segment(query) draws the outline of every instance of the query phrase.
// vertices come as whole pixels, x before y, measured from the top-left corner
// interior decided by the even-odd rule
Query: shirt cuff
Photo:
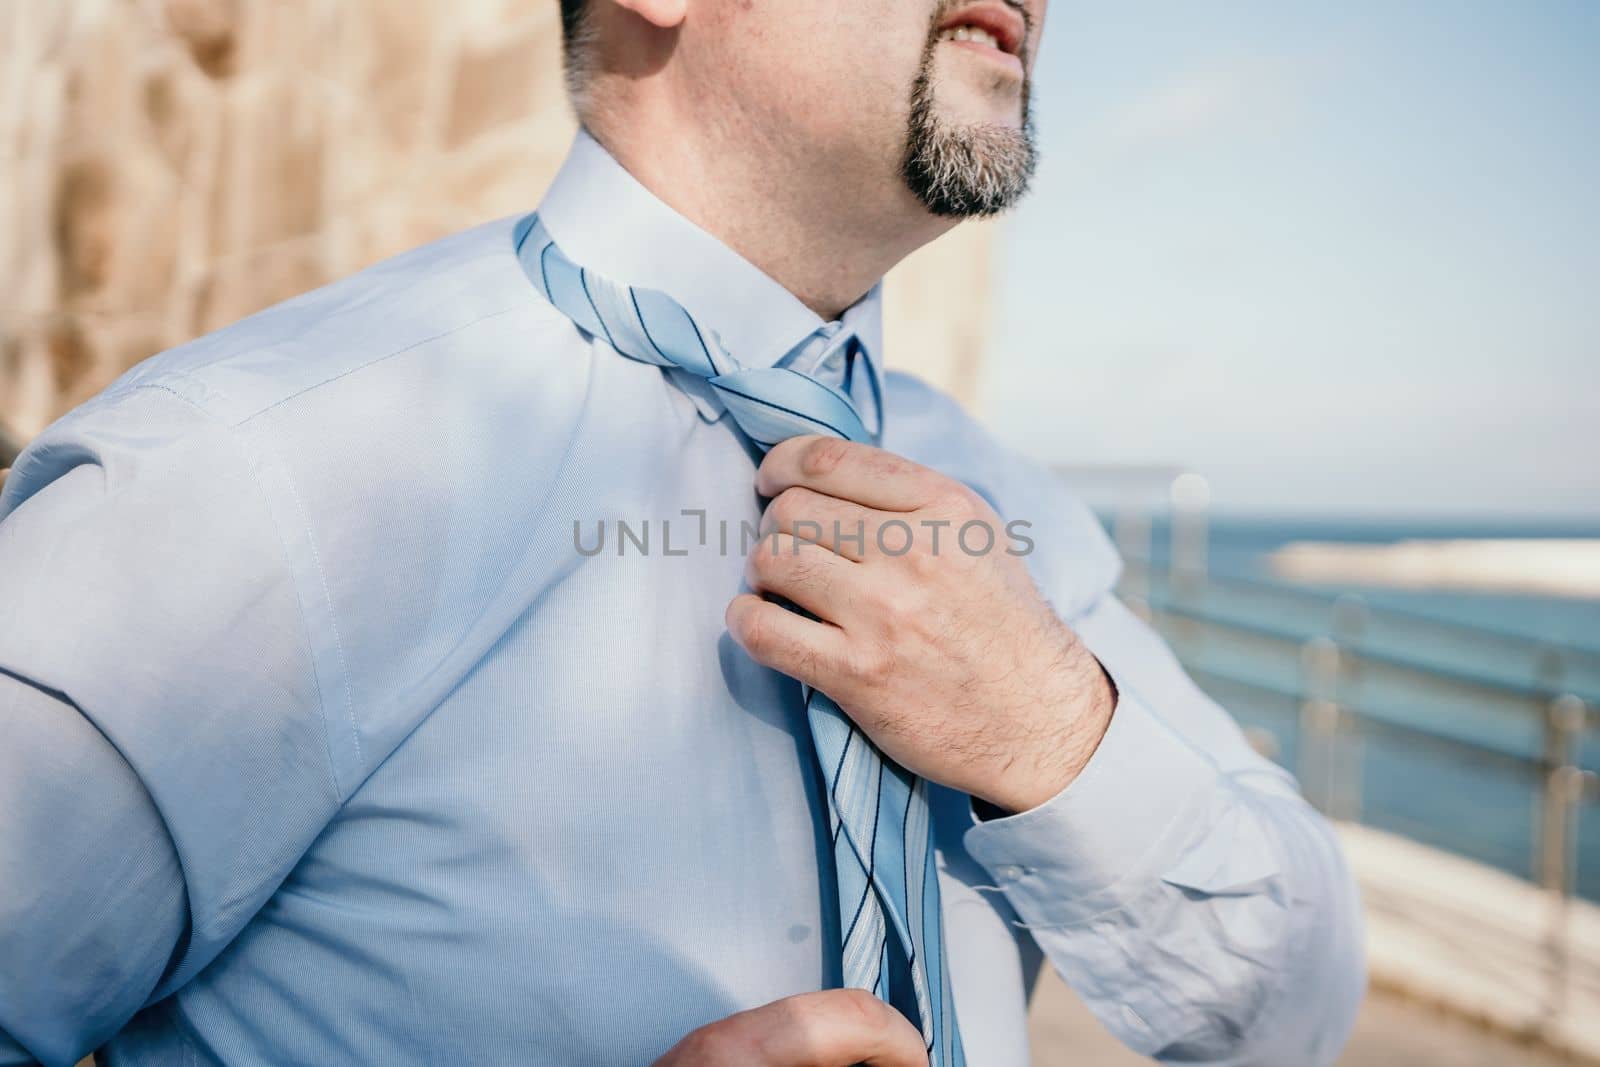
[[[1027,925],[1056,926],[1076,923],[1117,907],[1176,865],[1193,839],[1194,824],[1213,809],[1209,800],[1219,783],[1219,772],[1210,760],[1179,737],[1126,686],[1119,683],[1117,704],[1106,732],[1086,766],[1066,788],[1040,806],[1014,815],[983,821],[968,807],[973,824],[962,835],[966,850],[985,867]]]

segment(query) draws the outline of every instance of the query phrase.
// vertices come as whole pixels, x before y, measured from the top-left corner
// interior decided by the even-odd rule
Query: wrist
[[[1047,686],[1038,712],[1042,721],[1055,724],[1046,743],[1025,742],[1026,748],[1011,755],[1003,769],[992,777],[992,785],[973,792],[979,817],[986,820],[1024,812],[1039,807],[1068,788],[1088,764],[1110,725],[1117,701],[1115,685],[1098,660],[1074,636],[1067,660],[1058,670],[1060,686]]]

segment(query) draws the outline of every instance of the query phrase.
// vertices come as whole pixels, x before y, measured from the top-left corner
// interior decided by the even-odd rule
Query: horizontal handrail
[[[1397,654],[1376,651],[1361,644],[1340,642],[1341,651],[1359,661],[1447,681],[1454,684],[1524,700],[1545,702],[1565,694],[1570,690],[1562,686],[1552,687],[1521,683],[1453,668],[1421,663]],[[1151,605],[1152,610],[1295,646],[1303,645],[1309,637],[1318,636],[1259,621],[1239,619],[1223,613],[1213,612],[1174,600],[1164,599]]]
[[[1543,756],[1533,756],[1512,752],[1478,741],[1411,724],[1346,701],[1340,701],[1340,711],[1355,718],[1359,724],[1393,736],[1400,736],[1465,758],[1475,763],[1497,766],[1534,776],[1545,773],[1559,765]],[[1204,687],[1207,682],[1255,692],[1298,706],[1308,698],[1303,689],[1286,687],[1209,666],[1189,664],[1189,673]],[[1591,782],[1583,797],[1586,801],[1600,802],[1600,787]]]
[[[1562,642],[1538,638],[1456,620],[1448,620],[1396,607],[1374,605],[1362,599],[1362,609],[1371,619],[1392,621],[1400,625],[1483,640],[1533,653],[1554,651],[1569,660],[1600,668],[1600,651]],[[1266,593],[1331,610],[1346,594],[1338,594],[1262,577],[1208,571],[1203,578],[1204,584]],[[1125,564],[1145,576],[1166,578],[1169,569],[1150,559],[1124,555]]]
[[[1600,799],[1600,777],[1581,765],[1597,739],[1589,729],[1600,721],[1600,650],[1373,602],[1357,589],[1324,589],[1251,574],[1217,573],[1208,566],[1209,527],[1206,494],[1181,494],[1186,474],[1171,477],[1166,509],[1129,508],[1104,517],[1125,559],[1121,592],[1163,630],[1195,681],[1218,696],[1285,719],[1306,798],[1331,815],[1363,821],[1365,751],[1370,737],[1378,750],[1435,750],[1453,764],[1494,766],[1532,784],[1536,814],[1526,875],[1551,896],[1542,947],[1549,978],[1542,996],[1545,1026],[1568,1014],[1571,968],[1567,904],[1579,891],[1579,811]],[[1437,821],[1390,797],[1381,817],[1392,828],[1399,813],[1424,840],[1441,833]],[[1500,866],[1512,863],[1492,835],[1466,851],[1483,860],[1490,845]],[[1170,538],[1170,559],[1152,559],[1157,537]]]

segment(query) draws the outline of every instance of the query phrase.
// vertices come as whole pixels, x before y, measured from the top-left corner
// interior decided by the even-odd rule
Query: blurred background
[[[1122,594],[1166,633],[1193,673],[1338,823],[1364,891],[1372,989],[1345,1064],[1530,1064],[1600,1060],[1600,255],[1600,5],[1588,0],[1311,3],[1053,0],[1033,92],[1043,161],[1031,201],[999,223],[965,227],[900,266],[888,282],[889,361],[949,388],[1007,440],[1052,464],[1097,507],[1127,559]],[[415,244],[536,205],[574,129],[561,89],[555,0],[0,0],[0,467],[36,432],[140,359]],[[1049,974],[1032,1006],[1037,1064],[1134,1064]]]

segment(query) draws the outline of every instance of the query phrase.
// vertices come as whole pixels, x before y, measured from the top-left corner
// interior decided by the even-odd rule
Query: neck
[[[893,265],[955,224],[929,214],[899,178],[897,158],[855,169],[839,165],[839,157],[804,145],[790,145],[771,133],[750,137],[747,128],[684,120],[664,101],[629,100],[626,108],[597,108],[585,117],[585,127],[632,176],[668,205],[773,278],[824,320],[834,320],[872,288]]]

